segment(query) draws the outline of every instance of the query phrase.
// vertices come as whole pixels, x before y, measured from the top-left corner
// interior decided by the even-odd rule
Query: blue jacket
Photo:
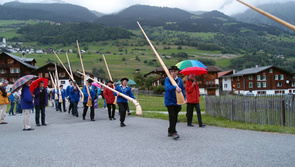
[[[66,94],[65,89],[61,89],[62,100],[65,100]],[[57,93],[58,99],[56,100],[59,100],[59,91],[57,88]],[[53,97],[55,97],[55,90],[53,90]]]
[[[30,109],[34,107],[33,102],[33,98],[30,91],[29,86],[25,85],[24,84],[22,88],[21,99],[21,109]]]
[[[66,89],[66,97],[69,97],[71,100],[71,96],[72,96],[70,92],[71,88],[75,87],[74,86],[68,85]]]
[[[178,106],[177,104],[176,91],[175,93],[176,89],[176,86],[173,86],[170,81],[168,77],[165,80],[165,105],[166,107],[171,105]],[[176,83],[177,81],[177,85],[182,89],[182,92],[185,98],[186,98],[185,93],[185,91],[181,78],[178,77]]]
[[[9,97],[9,99],[11,102],[12,103],[16,102],[15,101],[15,98],[13,94],[12,93]]]
[[[40,94],[40,88],[38,87],[34,90],[33,94],[35,95],[34,101],[34,105],[37,106],[41,105],[40,104],[40,99],[41,95],[40,97],[41,92]],[[44,88],[43,91],[45,91],[45,99],[44,106],[47,106],[48,102],[48,93],[46,88]]]
[[[130,87],[128,86],[124,88],[123,87],[122,85],[117,85],[119,86],[116,86],[115,90],[119,91],[119,92],[124,94],[128,96],[133,98],[134,100],[135,98],[132,92]],[[117,99],[117,103],[128,103],[128,100],[121,96],[118,96]],[[117,93],[114,92],[113,94],[116,96],[117,96]]]
[[[80,91],[78,90],[79,88],[78,86],[76,90],[75,91],[74,86],[70,88],[69,92],[71,96],[70,99],[71,97],[71,102],[79,102],[80,96]]]
[[[89,91],[93,102],[95,99],[96,94],[94,85],[90,85],[92,86],[89,86]],[[83,87],[84,100],[83,103],[87,103],[88,99],[88,95],[89,96],[87,92],[86,85]]]

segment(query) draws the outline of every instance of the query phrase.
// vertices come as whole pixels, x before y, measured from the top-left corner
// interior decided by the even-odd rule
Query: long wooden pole
[[[106,85],[92,78],[85,75],[78,71],[78,73],[79,73],[85,77],[87,77],[97,83],[101,85],[102,86],[103,86],[116,93],[120,96],[121,96],[126,99],[130,101],[135,105],[136,109],[136,114],[138,115],[142,115],[142,109],[138,101],[122,93],[121,93],[114,89],[109,87]]]
[[[163,61],[159,55],[151,42],[141,26],[139,22],[137,22],[137,23],[141,30],[151,47],[155,54],[157,58],[164,70],[170,81],[172,85],[178,87],[177,83],[175,81],[172,77]],[[186,102],[184,98],[184,96],[182,92],[177,92],[176,90],[177,103],[178,105],[185,104]]]
[[[73,75],[70,63],[68,56],[68,53],[66,51],[66,56],[69,68],[72,78],[73,82],[74,80],[73,79]]]
[[[85,73],[85,71],[82,58],[81,53],[79,46],[78,40],[76,40],[78,52],[79,54],[81,64],[84,76],[84,84],[85,84],[88,96],[88,100],[86,105],[89,106],[87,107],[94,105],[92,103],[91,96],[88,86],[86,82]]]
[[[240,0],[236,0],[239,2],[245,5],[258,12],[264,15],[277,22],[293,30],[294,32],[295,30],[295,26],[277,17],[258,8],[244,2]]]
[[[49,73],[52,83],[53,87],[54,85],[55,93],[55,100],[59,99],[58,98],[57,93],[56,85],[50,72]]]
[[[58,71],[57,70],[57,66],[55,63],[55,67],[56,79],[58,81],[56,81],[58,86],[61,86],[58,84],[59,82]],[[58,88],[59,92],[59,103],[62,103],[63,102],[62,97],[61,91],[60,88]]]
[[[74,75],[71,75],[65,66],[62,62],[58,55],[53,51],[54,54],[61,64],[67,73],[73,81],[75,80],[73,76]],[[82,103],[84,100],[84,95],[80,88],[78,89],[82,97],[81,100]]]
[[[109,68],[105,57],[103,53],[103,57],[107,70],[110,80],[113,82],[113,81]],[[113,104],[117,105],[117,96],[115,96],[115,100],[114,100]],[[114,84],[113,83],[113,85],[114,85]]]

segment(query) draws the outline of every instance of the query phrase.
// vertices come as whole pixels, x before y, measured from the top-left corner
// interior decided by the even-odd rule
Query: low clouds
[[[85,7],[91,10],[95,10],[104,13],[108,14],[120,11],[132,5],[139,4],[155,6],[163,6],[175,8],[180,8],[189,11],[207,11],[218,10],[223,12],[228,15],[236,14],[243,12],[249,8],[240,3],[235,0],[177,0],[131,0],[89,0],[85,1],[77,0],[18,0],[21,2],[45,2],[49,3],[56,2],[62,2],[80,5]],[[289,1],[295,2],[295,0],[258,0],[260,1],[254,0],[242,0],[245,2],[250,4],[254,6],[258,6],[264,4],[275,3],[273,2],[279,3],[283,3]],[[1,4],[12,1],[14,0],[1,0]]]

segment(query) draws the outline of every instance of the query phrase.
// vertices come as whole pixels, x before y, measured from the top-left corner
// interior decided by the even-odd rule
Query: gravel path
[[[178,166],[208,166],[212,167],[216,166],[220,167],[237,166],[263,166],[268,167],[275,166],[294,166],[295,162],[295,135],[258,132],[223,128],[208,126],[204,128],[194,127],[187,127],[185,123],[178,123],[177,128],[180,135],[180,139],[176,141],[171,138],[167,137],[168,121],[128,116],[125,122],[127,126],[122,129],[119,125],[119,117],[117,112],[116,114],[117,120],[113,121],[108,120],[106,109],[96,109],[95,122],[91,122],[88,114],[84,122],[81,117],[82,108],[79,108],[80,117],[77,118],[65,113],[56,112],[52,107],[48,107],[46,113],[48,126],[36,127],[34,121],[34,114],[30,115],[31,124],[35,131],[22,131],[22,116],[6,116],[7,125],[0,125],[0,140],[1,146],[0,153],[1,157],[0,164],[1,167],[11,167],[16,166],[29,167],[52,166],[63,167],[73,166],[77,167],[84,166],[137,166],[155,166],[159,167]]]

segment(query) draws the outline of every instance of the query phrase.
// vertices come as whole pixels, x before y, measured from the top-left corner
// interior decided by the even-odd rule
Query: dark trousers
[[[17,103],[16,108],[16,113],[21,114],[22,112],[21,106],[20,103]]]
[[[202,119],[200,109],[199,103],[187,103],[187,111],[186,115],[187,119],[187,123],[188,125],[192,124],[193,114],[194,107],[196,109],[198,120],[199,126],[203,125],[202,124]]]
[[[58,100],[55,100],[55,108],[57,112],[58,110],[58,102],[59,104]]]
[[[115,104],[107,104],[109,118],[114,118],[115,114],[115,110],[116,108]]]
[[[59,100],[58,103],[58,107],[60,111],[61,112],[62,112],[61,108],[61,104],[64,104],[63,105],[63,111],[66,112],[65,105],[65,100],[62,100],[62,103],[59,103]]]
[[[95,115],[94,112],[94,101],[92,101],[92,106],[90,108],[90,119],[93,120]],[[87,113],[88,108],[87,103],[83,103],[84,107],[83,113],[83,117],[85,117]]]
[[[9,114],[14,115],[13,109],[14,111],[15,102],[11,102],[11,107],[9,111]]]
[[[78,102],[71,102],[72,104],[72,115],[77,116],[78,116],[78,112],[77,105],[78,107]]]
[[[73,110],[73,104],[70,98],[68,99],[69,101],[69,107],[68,112],[69,114],[72,108]]]
[[[168,106],[167,107],[169,115],[169,125],[168,132],[170,133],[174,133],[178,132],[176,130],[176,126],[178,118],[178,114],[181,109],[181,106],[177,106],[172,105]]]
[[[40,124],[40,110],[41,112],[41,123],[44,124],[45,124],[45,106],[35,106],[35,111],[36,109],[35,114],[35,120],[36,124]]]
[[[120,120],[122,124],[125,120],[126,114],[126,112],[128,108],[128,103],[117,103],[119,107],[120,119]]]

